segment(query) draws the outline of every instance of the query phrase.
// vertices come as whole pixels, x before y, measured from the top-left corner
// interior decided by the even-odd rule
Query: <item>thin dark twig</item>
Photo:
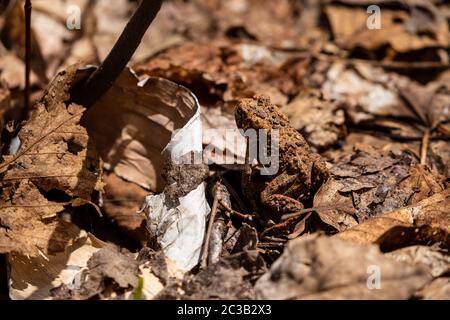
[[[217,212],[218,208],[220,195],[219,196],[220,191],[217,183],[214,188],[215,188],[214,193],[214,199],[208,224],[205,236],[201,255],[200,262],[200,267],[201,269],[205,269],[207,267],[207,263],[209,250],[209,245],[213,226]]]
[[[308,208],[292,213],[283,215],[281,218],[282,220],[286,220],[297,217],[303,215],[307,213],[316,212],[317,210],[317,208]]]
[[[31,62],[31,19],[32,7],[31,0],[26,0],[24,5],[25,17],[25,81],[24,104],[24,114],[27,114],[29,110],[30,96],[30,84]]]
[[[253,221],[253,217],[250,215],[243,214],[233,209],[227,204],[222,200],[224,199],[219,199],[219,204],[228,212],[246,221],[251,222]]]
[[[141,42],[145,33],[155,18],[161,7],[163,0],[142,0],[141,4],[133,15],[109,54],[98,69],[78,88],[72,93],[72,101],[82,105],[88,108],[103,96],[107,92],[124,69]]]

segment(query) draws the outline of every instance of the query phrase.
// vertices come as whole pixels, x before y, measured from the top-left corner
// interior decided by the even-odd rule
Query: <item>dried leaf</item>
[[[423,246],[411,246],[407,247],[387,253],[386,255],[399,261],[403,261],[412,264],[416,264],[420,263],[426,265],[429,269],[433,277],[438,277],[447,273],[450,272],[450,256],[440,250],[435,246],[431,247]]]
[[[289,67],[289,61],[297,56],[282,51],[278,51],[264,46],[244,43],[240,44],[234,44],[222,41],[206,42],[190,42],[167,50],[157,55],[146,63],[136,67],[136,72],[140,75],[146,75],[163,77],[184,85],[191,89],[207,105],[213,105],[218,102],[234,101],[239,98],[251,97],[259,93],[263,93],[269,95],[274,103],[281,105],[285,105],[287,101],[287,94],[298,91],[294,75],[286,77],[286,72],[292,73]]]
[[[357,124],[374,119],[374,116],[396,116],[400,117],[413,116],[411,112],[404,104],[398,96],[394,88],[389,87],[390,80],[391,75],[385,73],[382,69],[373,67],[369,65],[357,64],[354,67],[348,66],[345,63],[337,61],[331,65],[326,74],[326,80],[323,85],[322,88],[325,99],[334,100],[342,104],[348,115],[350,121]]]
[[[432,167],[443,175],[448,179],[450,178],[450,142],[446,141],[432,141],[430,144],[431,155],[430,155]]]
[[[441,277],[443,278],[438,278],[434,280],[423,289],[417,293],[417,297],[426,300],[450,300],[450,277]]]
[[[374,149],[365,146],[363,150],[358,150],[348,155],[332,167],[331,172],[331,178],[319,191],[316,195],[314,205],[318,207],[332,207],[353,209],[359,222],[382,213],[407,205],[411,197],[416,192],[421,191],[415,189],[417,185],[412,186],[405,183],[403,188],[399,189],[398,186],[401,182],[408,178],[410,173],[411,163],[414,160],[409,153],[404,152],[397,155],[393,153]],[[442,191],[442,187],[437,191]]]
[[[289,242],[283,254],[272,266],[270,271],[259,279],[255,287],[257,297],[261,299],[408,299],[419,289],[428,282],[431,278],[425,267],[412,265],[390,259],[382,255],[376,245],[360,245],[338,239],[321,236],[309,236]],[[380,276],[380,285],[375,291],[370,282],[371,270],[377,270],[376,274]]]
[[[390,240],[400,242],[393,248],[396,249],[410,245],[411,239],[405,238],[405,233],[408,229],[413,236],[424,237],[423,242],[441,242],[448,247],[450,244],[448,238],[448,234],[450,230],[450,217],[448,213],[450,202],[450,188],[442,192],[425,199],[414,205],[395,210],[391,212],[381,215],[355,227],[338,234],[336,237],[362,244],[365,244],[377,242],[381,244],[386,243]],[[419,239],[413,238],[411,243],[420,244]],[[421,227],[424,234],[417,232]],[[386,246],[392,250],[392,246]]]
[[[400,183],[399,188],[406,190],[410,189],[415,191],[415,192],[408,202],[408,204],[415,204],[426,198],[431,196],[444,190],[444,186],[445,178],[441,176],[434,171],[430,170],[429,167],[422,165],[413,165],[410,169],[409,176],[404,180]]]
[[[293,127],[302,132],[305,138],[309,142],[311,146],[321,150],[326,149],[335,144],[344,137],[346,132],[344,124],[345,119],[343,110],[338,110],[336,105],[329,101],[324,100],[318,91],[305,91],[298,96],[282,110],[288,116]]]
[[[450,33],[446,22],[436,9],[432,12],[432,19],[428,20],[430,27],[425,32],[417,29],[418,24],[423,28],[425,24],[423,21],[419,23],[417,21],[418,14],[410,17],[406,11],[400,10],[391,10],[387,8],[382,8],[381,21],[381,28],[377,29],[371,29],[367,27],[367,12],[362,8],[354,8],[342,6],[329,5],[324,10],[330,22],[336,42],[345,49],[351,50],[362,48],[368,51],[375,51],[388,44],[395,52],[400,53],[427,48],[441,47],[445,48],[449,46]],[[414,12],[419,12],[417,6]]]
[[[93,254],[87,263],[88,270],[85,272],[84,277],[81,281],[81,286],[75,290],[73,294],[79,299],[88,299],[97,296],[104,298],[110,298],[113,293],[122,289],[135,288],[138,284],[139,267],[137,261],[132,257],[130,253],[122,252],[113,245],[108,245]]]
[[[15,192],[10,201],[2,201],[0,215],[0,253],[14,252],[36,257],[42,252],[46,254],[54,254],[65,250],[65,248],[73,244],[74,238],[79,234],[80,230],[75,226],[69,223],[60,220],[57,214],[65,211],[64,204],[59,203],[47,200],[39,191],[36,185],[29,181],[23,181],[10,188],[4,188],[3,198],[14,186]]]
[[[10,278],[11,282],[9,291],[11,300],[22,300],[24,299],[33,300],[54,299],[57,288],[61,286],[66,286],[69,290],[74,289],[80,285],[81,275],[87,266],[87,262],[93,254],[102,248],[105,244],[93,236],[82,231],[74,237],[73,245],[67,247],[66,251],[47,256],[41,255],[35,258],[28,257],[12,253],[8,259],[11,272]]]
[[[431,82],[426,86],[420,85],[412,81],[408,81],[405,79],[399,79],[398,84],[399,93],[408,103],[413,110],[417,119],[424,125],[431,129],[435,128],[441,123],[450,122],[450,84],[446,81],[439,81]]]
[[[46,253],[63,251],[66,245],[70,245],[72,237],[79,232],[75,226],[62,222],[57,215],[65,210],[65,206],[74,203],[79,199],[89,203],[94,191],[100,191],[102,187],[101,178],[102,174],[101,161],[89,139],[85,128],[78,124],[85,109],[75,104],[66,105],[64,101],[69,99],[68,91],[76,77],[76,68],[72,67],[58,75],[49,86],[44,96],[38,103],[30,118],[18,134],[21,144],[17,154],[5,156],[0,166],[2,195],[1,193],[0,232],[1,252],[17,252],[36,257],[39,251]]]
[[[144,213],[140,209],[145,198],[148,194],[148,191],[133,183],[125,181],[113,173],[109,173],[104,179],[105,185],[105,192],[103,201],[102,212],[105,216],[131,236],[142,243],[146,243],[148,236],[146,229],[147,219]]]
[[[254,294],[250,282],[243,278],[249,274],[244,268],[235,266],[227,260],[222,260],[222,261],[201,272],[190,279],[188,279],[183,287],[185,292],[183,299],[190,298],[188,299],[202,300],[209,299],[232,300],[245,300],[252,299]]]

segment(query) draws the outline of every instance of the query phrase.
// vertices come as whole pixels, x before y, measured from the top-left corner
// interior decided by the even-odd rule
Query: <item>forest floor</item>
[[[24,103],[26,28],[23,1],[9,0],[0,6],[0,299],[450,299],[450,5],[441,0],[266,0],[166,0],[129,64],[109,90],[92,105],[82,105],[73,97],[106,57],[139,4],[133,0],[70,0],[32,0],[30,106]]]

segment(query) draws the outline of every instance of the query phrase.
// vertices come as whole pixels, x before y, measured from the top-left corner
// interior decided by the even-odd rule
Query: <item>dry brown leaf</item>
[[[99,182],[101,175],[100,161],[88,136],[85,128],[78,124],[85,109],[77,104],[66,105],[65,101],[69,98],[68,91],[75,78],[77,70],[73,67],[60,73],[49,86],[43,98],[37,103],[34,111],[30,118],[20,131],[18,135],[22,145],[16,155],[4,156],[4,162],[0,164],[0,170],[3,174],[2,183],[12,183],[26,179],[32,181],[44,192],[49,192],[54,189],[62,191],[70,197],[77,197],[88,199],[94,189],[100,190],[101,186]]]
[[[114,298],[118,294],[124,294],[126,289],[135,288],[138,284],[139,267],[137,261],[133,258],[132,254],[109,244],[93,254],[87,262],[87,270],[85,270],[81,278],[80,287],[73,290],[68,293],[72,299],[80,300],[90,299],[94,297],[98,297],[102,299]]]
[[[139,75],[147,75],[163,77],[188,87],[196,93],[201,93],[200,97],[209,95],[213,96],[223,94],[225,81],[223,76],[220,71],[222,61],[221,50],[219,46],[206,43],[189,42],[182,45],[173,47],[155,56],[143,65],[139,65],[135,67],[136,71]]]
[[[365,7],[352,8],[343,6],[330,5],[325,7],[325,12],[330,22],[333,33],[337,43],[344,48],[350,50],[363,48],[369,51],[374,51],[385,45],[389,45],[395,52],[400,53],[422,49],[440,47],[447,48],[450,44],[450,33],[446,21],[440,16],[438,11],[432,12],[432,18],[428,21],[431,26],[425,33],[423,30],[417,30],[417,23],[413,24],[415,16],[410,16],[407,11],[397,10],[391,10],[387,8],[382,9],[380,29],[369,29],[367,26],[368,15]],[[418,25],[423,28],[425,24],[423,21]]]
[[[401,244],[394,245],[394,250],[409,245],[412,237],[413,243],[420,244],[420,240],[413,237],[423,237],[425,242],[432,240],[436,242],[442,242],[444,245],[449,246],[448,234],[450,230],[450,216],[448,213],[450,209],[450,188],[423,200],[417,204],[392,211],[367,221],[364,223],[336,235],[335,237],[351,241],[362,244],[365,244],[377,242],[381,244],[391,242],[396,240]],[[405,234],[408,230],[410,235],[408,240]]]
[[[218,102],[231,101],[239,98],[248,97],[263,93],[270,96],[272,101],[279,105],[285,105],[287,101],[287,95],[297,93],[298,89],[295,76],[296,70],[289,64],[297,55],[263,46],[247,43],[234,44],[228,41],[215,41],[211,42],[188,42],[182,45],[171,48],[157,55],[144,64],[136,66],[137,74],[163,77],[184,85],[191,89],[205,105],[211,106]]]
[[[430,82],[428,85],[424,86],[404,78],[399,78],[397,81],[397,85],[400,96],[407,101],[410,108],[414,112],[416,121],[427,127],[431,130],[436,129],[439,124],[447,123],[450,122],[450,85],[448,80],[438,80]]]
[[[285,107],[281,110],[288,116],[293,127],[300,131],[311,145],[317,149],[324,150],[336,144],[340,139],[344,138],[346,133],[344,111],[338,109],[336,104],[325,100],[321,96],[320,92],[311,90],[303,92]]]
[[[427,247],[429,246],[410,246],[393,251],[386,254],[387,256],[395,259],[398,261],[402,261],[407,262],[411,264],[416,264],[420,263],[427,266],[429,270],[433,277],[438,277],[447,273],[450,272],[450,256],[448,253],[444,252],[435,246]]]
[[[148,194],[148,191],[133,183],[125,181],[113,173],[110,173],[104,177],[105,187],[105,191],[103,198],[102,213],[113,223],[118,226],[134,238],[142,243],[146,242],[148,238],[147,229],[146,230],[147,219],[145,215],[140,209],[145,198]]]
[[[190,299],[201,300],[210,299],[233,300],[246,300],[254,298],[254,292],[251,284],[245,277],[249,275],[248,271],[241,267],[236,266],[227,259],[222,259],[222,260],[197,274],[186,279],[183,288],[185,293],[182,297],[182,299]]]
[[[415,204],[426,198],[431,196],[444,190],[445,182],[445,178],[436,172],[431,170],[428,166],[415,164],[410,167],[409,176],[399,184],[399,188],[405,190],[411,189],[415,191],[411,198],[409,199],[408,204],[409,205]]]
[[[11,270],[10,281],[11,281],[9,293],[12,300],[36,300],[51,299],[55,289],[62,285],[70,287],[74,287],[78,286],[82,270],[86,268],[87,262],[92,255],[106,244],[89,234],[81,230],[74,238],[73,243],[67,247],[65,251],[52,255],[47,256],[41,255],[37,257],[33,258],[13,253],[8,256],[8,262]]]
[[[370,146],[375,149],[385,152],[391,152],[395,154],[400,154],[405,151],[409,152],[412,155],[419,160],[420,154],[420,141],[414,141],[409,142],[401,141],[397,141],[385,135],[374,135],[373,132],[367,131],[349,131],[349,132],[344,141],[341,148],[337,149],[329,149],[322,154],[330,163],[338,163],[346,155],[351,154],[354,150],[363,149],[367,146]]]
[[[0,182],[2,190],[0,208],[0,234],[1,252],[19,252],[26,255],[37,256],[39,251],[49,253],[62,251],[79,231],[76,227],[59,219],[58,214],[65,211],[65,206],[72,203],[76,207],[80,202],[89,203],[94,190],[100,191],[102,187],[101,179],[102,173],[101,162],[88,136],[85,128],[78,124],[85,109],[75,104],[66,105],[65,101],[69,98],[68,92],[76,77],[76,66],[58,74],[49,86],[44,96],[36,105],[31,117],[18,133],[21,144],[16,154],[5,156],[0,166],[1,178]]]
[[[432,162],[431,164],[433,168],[443,174],[448,179],[450,179],[450,141],[431,141],[430,146],[431,158]]]
[[[89,274],[90,274],[89,281],[93,280],[93,272],[97,273],[103,277],[113,279],[120,287],[125,288],[129,286],[135,286],[137,283],[138,263],[132,258],[131,254],[122,253],[115,247],[111,246],[107,246],[93,255],[88,262]]]
[[[420,189],[416,190],[417,184],[404,185],[402,189],[397,188],[400,183],[409,177],[411,164],[414,160],[409,153],[404,152],[397,154],[374,149],[369,146],[363,146],[346,156],[331,168],[331,177],[316,195],[314,203],[315,207],[331,207],[353,209],[359,222],[382,213],[407,205],[410,199],[416,192],[420,192]]]
[[[48,201],[39,191],[36,185],[29,181],[24,180],[14,186],[15,192],[10,188],[3,189],[2,200],[0,206],[0,253],[16,252],[34,257],[38,256],[41,251],[47,254],[54,254],[58,252],[64,251],[66,247],[71,245],[74,238],[79,234],[80,230],[75,226],[59,219],[57,214],[65,210],[64,205],[57,202]],[[5,201],[7,196],[8,191],[14,193],[12,197]]]
[[[373,66],[360,63],[349,65],[341,61],[337,61],[330,66],[326,73],[326,80],[323,84],[322,89],[325,99],[330,100],[335,100],[342,105],[347,114],[347,121],[357,124],[374,119],[375,116],[381,116],[413,117],[414,115],[405,105],[399,97],[395,89],[390,85],[397,76],[393,75]]]
[[[417,293],[417,297],[421,299],[428,300],[450,300],[450,277],[441,277],[443,278],[438,278],[434,280],[423,289]]]
[[[408,299],[432,278],[425,267],[396,261],[385,257],[375,245],[361,245],[338,239],[315,235],[297,239],[289,242],[282,256],[272,265],[271,270],[258,280],[255,287],[257,298],[262,299]],[[380,279],[380,287],[375,290],[369,287],[371,271],[374,266],[379,271]]]
[[[422,140],[426,132],[429,132],[432,140],[431,146],[441,139],[446,139],[450,131],[446,129],[449,122],[450,107],[448,79],[443,78],[430,82],[426,85],[420,84],[406,77],[393,73],[389,73],[367,64],[357,63],[347,66],[343,63],[335,62],[327,72],[327,79],[322,87],[324,96],[328,99],[335,99],[346,112],[347,121],[362,128],[386,134],[392,137],[418,141]],[[425,162],[443,174],[447,175],[447,168],[443,163],[439,153],[435,154],[429,151]]]
[[[144,46],[148,46],[152,52],[170,42],[179,42],[185,39],[194,40],[208,40],[227,37],[233,39],[256,40],[265,45],[273,47],[290,49],[300,47],[313,46],[311,40],[322,39],[323,33],[317,28],[307,33],[302,32],[306,24],[299,19],[302,4],[292,2],[288,0],[280,0],[276,2],[262,2],[258,0],[232,0],[228,1],[214,0],[192,0],[190,1],[170,1],[165,3],[160,16],[155,22],[155,32],[149,34],[154,37],[153,41],[144,39]],[[308,8],[307,20],[311,21],[309,25],[315,27],[320,13],[317,9],[313,12],[315,8]]]
[[[302,31],[300,24],[299,13],[298,14],[300,3],[292,3],[287,0],[281,0],[274,2],[269,1],[265,2],[258,0],[236,0],[223,2],[218,0],[213,18],[218,21],[220,30],[227,35],[247,39],[254,39],[266,45],[287,49],[297,48],[303,44],[302,38],[307,36]]]

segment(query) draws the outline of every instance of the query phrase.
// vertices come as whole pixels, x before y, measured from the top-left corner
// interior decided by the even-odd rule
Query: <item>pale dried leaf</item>
[[[335,238],[330,238],[322,236],[310,236],[289,242],[283,254],[272,266],[270,271],[259,279],[255,287],[257,297],[261,299],[388,299],[408,299],[419,289],[423,287],[431,278],[425,267],[399,262],[384,256],[375,245],[360,245]],[[376,290],[370,287],[370,271],[375,266],[380,278],[380,286]]]
[[[424,225],[429,226],[434,229],[440,229],[447,233],[447,237],[450,230],[450,217],[448,213],[450,209],[450,188],[442,192],[425,199],[414,205],[398,209],[369,220],[364,223],[336,235],[336,237],[362,244],[374,243],[387,232],[395,227],[412,228],[420,227]],[[443,239],[445,241],[445,234]]]

